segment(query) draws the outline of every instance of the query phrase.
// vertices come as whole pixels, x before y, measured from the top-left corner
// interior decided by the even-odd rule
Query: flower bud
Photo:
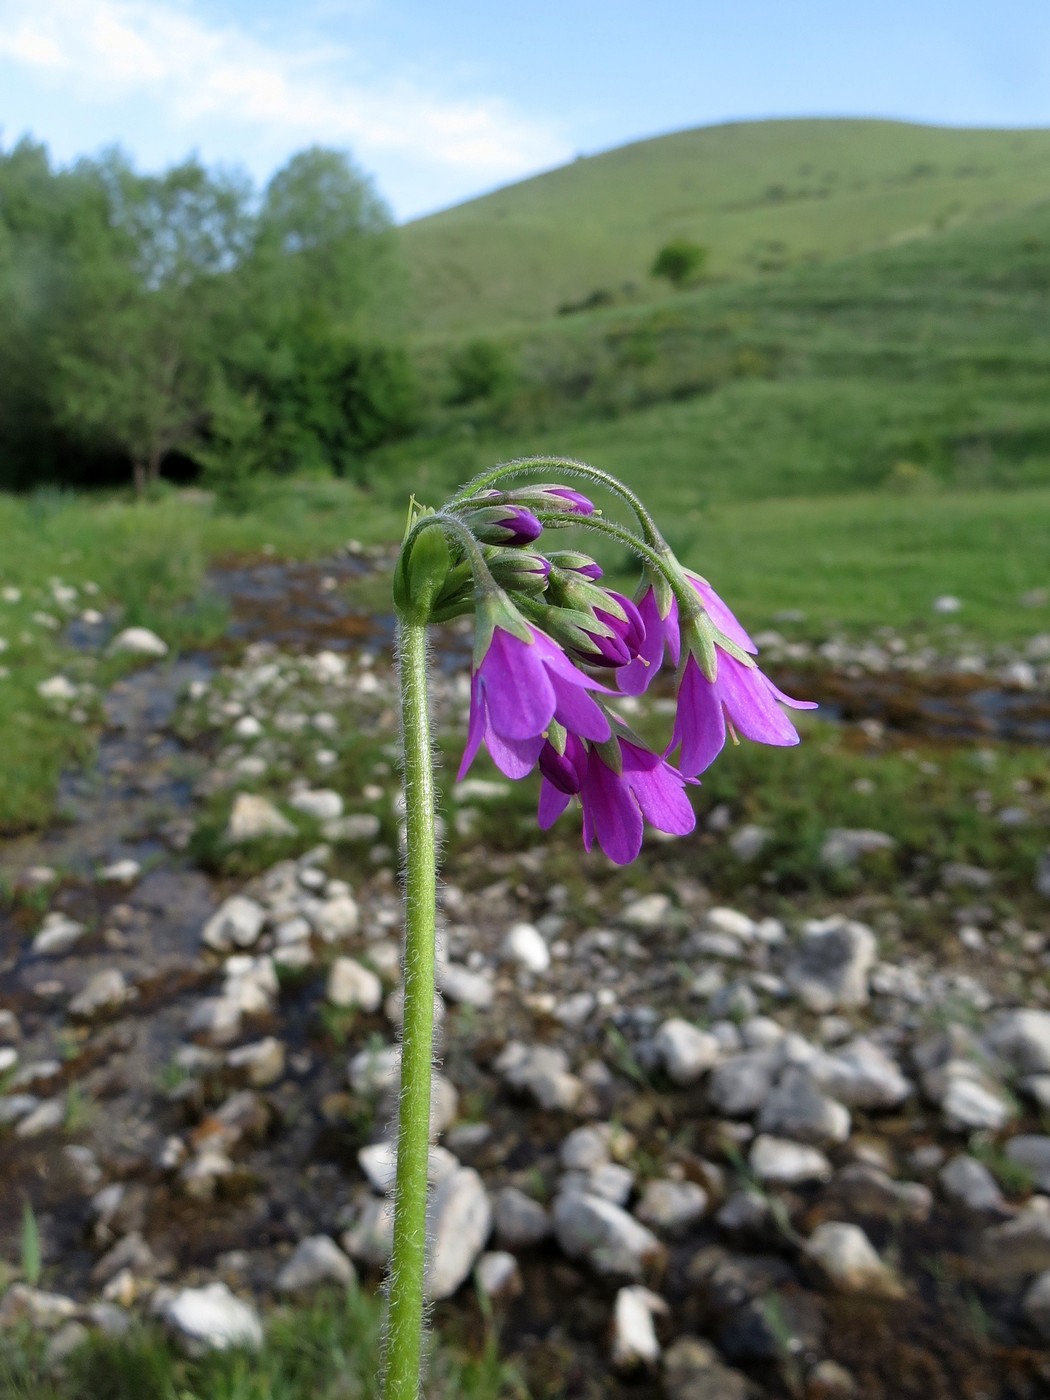
[[[495,581],[504,589],[510,592],[542,593],[546,587],[551,570],[551,565],[547,558],[527,549],[499,548],[486,551],[486,562]]]

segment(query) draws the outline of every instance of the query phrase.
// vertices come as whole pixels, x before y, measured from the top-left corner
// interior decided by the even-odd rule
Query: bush
[[[658,252],[650,270],[651,276],[665,278],[676,288],[682,288],[699,279],[706,265],[708,254],[704,247],[684,239],[678,239],[665,244]]]
[[[513,368],[508,353],[503,347],[485,339],[475,339],[465,344],[450,357],[449,364],[452,386],[449,402],[458,405],[492,398],[509,387],[513,379]]]

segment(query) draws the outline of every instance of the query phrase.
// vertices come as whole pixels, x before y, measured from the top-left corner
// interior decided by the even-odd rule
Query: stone
[[[656,1236],[619,1206],[599,1197],[576,1192],[562,1192],[555,1200],[553,1211],[554,1234],[560,1247],[571,1258],[584,1260],[601,1275],[640,1278],[647,1268],[661,1264],[666,1253]]]
[[[749,1154],[749,1163],[754,1174],[760,1181],[788,1185],[827,1179],[831,1174],[831,1164],[822,1152],[813,1147],[763,1134],[755,1138]]]
[[[755,1113],[771,1091],[778,1069],[778,1058],[768,1048],[731,1056],[714,1067],[707,1084],[708,1098],[717,1112],[728,1117],[745,1117]]]
[[[539,1243],[551,1233],[551,1222],[547,1210],[539,1203],[517,1188],[510,1186],[498,1191],[493,1200],[494,1227],[497,1240],[510,1249],[523,1249]]]
[[[487,1240],[492,1227],[492,1209],[479,1173],[468,1167],[460,1167],[441,1179],[431,1193],[427,1210],[428,1239],[432,1243],[425,1276],[425,1295],[433,1301],[451,1297],[469,1275]]]
[[[397,1160],[397,1144],[392,1141],[383,1141],[362,1147],[358,1153],[358,1162],[374,1190],[382,1194],[392,1192],[396,1182]],[[428,1155],[428,1181],[433,1185],[460,1167],[452,1152],[440,1146],[431,1146]]]
[[[858,1226],[843,1222],[825,1221],[817,1227],[805,1246],[806,1255],[817,1264],[837,1291],[869,1294],[886,1297],[902,1297],[904,1291],[897,1277],[881,1260],[865,1233]]]
[[[767,848],[773,834],[768,828],[755,824],[740,825],[729,837],[727,844],[735,858],[745,864],[757,860]]]
[[[17,1138],[32,1138],[60,1128],[64,1125],[66,1117],[66,1105],[64,1100],[58,1098],[45,1100],[18,1121],[14,1131]]]
[[[747,1378],[741,1373],[726,1366],[710,1344],[693,1336],[681,1336],[666,1351],[663,1360],[663,1380],[666,1400],[746,1400],[751,1391]]]
[[[234,895],[227,899],[208,920],[201,931],[201,941],[207,946],[220,953],[228,953],[234,948],[250,948],[256,943],[266,920],[266,912],[258,902],[243,895]]]
[[[363,1202],[352,1227],[343,1234],[340,1242],[348,1255],[359,1262],[375,1268],[385,1267],[389,1259],[392,1247],[394,1215],[394,1204],[392,1198],[369,1196]]]
[[[630,1370],[640,1366],[653,1366],[659,1361],[661,1350],[654,1324],[654,1315],[667,1313],[668,1309],[663,1299],[649,1289],[638,1284],[619,1289],[614,1304],[612,1338],[612,1362],[617,1369]]]
[[[56,675],[38,683],[35,689],[41,698],[52,702],[67,703],[74,701],[77,696],[77,687],[66,676]]]
[[[814,1366],[807,1379],[806,1400],[852,1400],[857,1394],[857,1385],[852,1375],[839,1364],[829,1359],[824,1359]]]
[[[864,1006],[869,999],[868,977],[875,960],[877,948],[875,936],[867,926],[851,920],[834,917],[823,921],[812,920],[806,925],[801,943],[787,968],[786,979],[808,1009],[820,1014],[846,1007]]]
[[[709,1069],[715,1065],[720,1056],[720,1045],[713,1035],[680,1018],[671,1018],[661,1025],[654,1038],[654,1049],[669,1078],[676,1084],[684,1086],[694,1083]]]
[[[352,958],[340,957],[335,960],[330,970],[326,987],[326,997],[333,1005],[343,1008],[357,1008],[369,1014],[377,1011],[382,1004],[383,996],[382,983],[376,974]]]
[[[314,927],[320,938],[327,943],[335,943],[351,937],[359,930],[360,915],[358,905],[350,894],[340,894],[323,902],[311,916]]]
[[[530,1094],[541,1107],[548,1110],[560,1109],[570,1111],[577,1106],[583,1092],[583,1082],[570,1072],[568,1055],[559,1047],[544,1045],[526,1046],[518,1041],[509,1041],[495,1062],[495,1069],[511,1088]]]
[[[848,1108],[885,1109],[899,1106],[914,1092],[914,1086],[902,1073],[896,1062],[871,1040],[859,1036],[831,1053],[823,1053],[809,1063],[808,1070],[816,1084]]]
[[[79,1310],[74,1300],[63,1295],[49,1292],[16,1281],[6,1289],[0,1302],[0,1325],[6,1325],[14,1322],[27,1321],[35,1327],[46,1329],[58,1326],[74,1318]]]
[[[981,1081],[972,1066],[965,1065],[972,1072],[948,1074],[945,1090],[940,1098],[940,1106],[944,1124],[949,1130],[967,1133],[980,1130],[998,1131],[1015,1115],[1016,1109],[1000,1089]],[[931,1076],[925,1075],[924,1088],[929,1084]]]
[[[202,1287],[181,1289],[164,1308],[164,1319],[180,1343],[192,1356],[200,1356],[211,1350],[226,1350],[239,1347],[255,1349],[262,1345],[263,1333],[262,1324],[254,1308],[236,1297],[223,1282],[213,1282]]]
[[[1044,1342],[1050,1342],[1050,1269],[1038,1275],[1029,1286],[1022,1299],[1022,1310],[1028,1322],[1036,1331]]]
[[[23,1119],[35,1110],[40,1105],[40,1099],[32,1094],[10,1094],[0,1096],[0,1126],[8,1126]]]
[[[1030,1172],[1035,1186],[1041,1191],[1050,1191],[1050,1136],[1035,1134],[1022,1134],[1012,1138],[1006,1143],[1005,1154],[1008,1159],[1022,1166]]]
[[[313,790],[307,789],[296,793],[289,798],[289,805],[313,820],[320,822],[336,821],[343,816],[344,806],[342,795],[333,790],[319,789]]]
[[[518,1295],[522,1289],[522,1279],[519,1265],[514,1255],[504,1251],[489,1251],[481,1255],[475,1267],[475,1277],[477,1284],[483,1295],[492,1300],[506,1299]]]
[[[1028,1208],[1004,1224],[987,1227],[981,1234],[976,1251],[975,1270],[982,1280],[989,1283],[1001,1283],[1050,1270],[1050,1214]]]
[[[350,1259],[328,1235],[317,1235],[303,1238],[297,1245],[292,1255],[281,1268],[275,1281],[275,1291],[287,1294],[299,1294],[327,1284],[333,1284],[346,1288],[354,1285],[357,1280],[356,1272]]]
[[[90,1019],[122,1006],[131,993],[120,969],[113,968],[100,971],[91,977],[82,989],[70,1002],[69,1010],[72,1015],[84,1019]]]
[[[943,1165],[938,1175],[941,1186],[947,1196],[975,1211],[998,1213],[1005,1209],[1005,1202],[995,1179],[986,1166],[976,1159],[964,1154],[959,1154]]]
[[[820,862],[829,869],[843,869],[855,867],[866,855],[893,850],[898,842],[889,834],[869,829],[853,829],[833,828],[827,832],[822,843],[820,854]]]
[[[715,1217],[716,1221],[720,1228],[733,1232],[763,1232],[772,1222],[772,1215],[768,1199],[762,1194],[753,1190],[738,1190],[730,1195]]]
[[[645,932],[656,932],[665,925],[671,910],[671,902],[667,895],[660,893],[652,893],[635,898],[626,905],[620,917],[621,921],[630,927]]]
[[[709,1197],[701,1186],[691,1181],[680,1181],[658,1178],[649,1181],[646,1185],[636,1211],[637,1218],[645,1224],[670,1236],[682,1235],[705,1214]]]
[[[91,1272],[91,1280],[96,1284],[105,1283],[125,1269],[141,1277],[151,1277],[156,1273],[158,1265],[157,1260],[141,1232],[131,1231],[117,1242],[95,1265]]]
[[[91,1339],[89,1328],[79,1321],[71,1321],[62,1325],[49,1341],[45,1353],[45,1367],[52,1372],[60,1372],[72,1355]]]
[[[814,1082],[807,1069],[802,1067],[788,1067],[763,1103],[757,1119],[757,1127],[761,1132],[823,1147],[839,1144],[846,1141],[850,1135],[851,1121],[849,1111],[841,1104],[823,1094]]]
[[[241,1032],[242,1017],[241,1008],[234,999],[222,996],[204,998],[193,1007],[187,1021],[187,1030],[190,1035],[199,1035],[216,1045],[229,1044],[238,1038]]]
[[[232,845],[261,839],[290,837],[296,834],[296,827],[276,807],[269,799],[257,794],[239,793],[235,797],[225,832],[225,840]]]
[[[934,1203],[930,1189],[919,1182],[900,1182],[893,1179],[885,1170],[871,1162],[859,1161],[850,1164],[836,1173],[828,1189],[827,1197],[848,1211],[896,1222],[920,1223],[928,1219]]]
[[[269,1087],[279,1081],[285,1074],[285,1048],[282,1042],[274,1037],[269,1036],[230,1051],[226,1057],[226,1064],[232,1070],[244,1073],[249,1084],[257,1088]]]
[[[635,1174],[629,1167],[618,1163],[607,1162],[597,1166],[588,1173],[567,1173],[561,1178],[560,1187],[564,1190],[576,1189],[610,1201],[617,1205],[626,1205],[634,1186]]]
[[[229,957],[224,965],[225,977],[222,995],[236,1004],[242,1013],[249,1015],[264,1014],[272,1009],[279,992],[279,986],[273,961],[269,955],[255,956],[243,954]]]
[[[69,952],[84,935],[86,931],[85,925],[59,912],[55,911],[47,915],[32,944],[32,951],[34,955],[42,957],[60,957]]]
[[[489,1009],[495,1000],[495,991],[491,979],[482,973],[472,971],[463,965],[449,962],[445,965],[439,975],[440,990],[446,999],[455,1003],[471,1006],[481,1010]]]
[[[349,1064],[348,1071],[349,1082],[354,1092],[365,1097],[377,1097],[396,1088],[400,1077],[400,1048],[397,1044],[367,1048],[354,1055]]]
[[[984,1039],[991,1052],[1005,1061],[1019,1074],[1031,1074],[1050,1073],[1050,1012],[1031,1009],[1015,1009],[1002,1012],[992,1019],[985,1032]]]
[[[108,864],[100,871],[100,878],[103,882],[125,886],[133,884],[138,878],[141,872],[140,862],[130,858],[126,858]]]
[[[611,1126],[606,1124],[588,1124],[573,1130],[563,1141],[559,1150],[559,1161],[564,1170],[590,1172],[610,1161]]]
[[[504,937],[501,947],[502,954],[505,960],[518,965],[530,973],[540,975],[549,970],[551,959],[549,947],[539,930],[533,924],[521,922],[513,925]]]
[[[122,654],[159,658],[168,654],[168,645],[155,633],[145,627],[131,627],[123,630],[116,635],[111,642],[108,649],[111,655]]]

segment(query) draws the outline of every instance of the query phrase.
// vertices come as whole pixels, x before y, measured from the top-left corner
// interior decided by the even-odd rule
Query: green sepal
[[[486,562],[493,577],[500,586],[510,592],[541,593],[547,589],[549,572],[546,559],[534,551],[519,548],[489,548],[484,551]]]
[[[592,620],[588,625],[591,631],[597,630],[603,635],[612,635],[612,629],[604,628],[594,616],[594,609],[600,609],[626,622],[627,615],[621,604],[599,585],[575,574],[553,567],[547,589],[552,598],[560,606]]]
[[[394,572],[393,593],[395,608],[400,615],[415,621],[429,621],[432,607],[446,581],[451,565],[449,548],[440,524],[428,528],[420,529],[410,536],[401,549]]]
[[[618,776],[622,776],[623,769],[622,758],[622,752],[617,738],[614,736],[607,740],[598,742],[591,741],[591,747],[599,756],[606,766]]]
[[[478,583],[475,598],[475,608],[476,620],[474,646],[474,670],[478,669],[488,650],[497,627],[531,645],[534,639],[522,614],[507,594],[491,582],[485,585]]]
[[[563,756],[567,747],[567,729],[556,720],[552,718],[548,725],[545,736],[547,741],[559,756]]]

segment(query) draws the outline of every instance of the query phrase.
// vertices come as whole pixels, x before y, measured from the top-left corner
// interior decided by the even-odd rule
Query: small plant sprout
[[[385,1386],[385,1400],[416,1400],[420,1390],[435,957],[435,791],[427,687],[426,634],[428,626],[472,614],[475,628],[468,731],[459,777],[463,778],[483,745],[499,771],[516,780],[539,771],[538,823],[549,828],[572,804],[581,808],[583,842],[622,866],[639,855],[645,823],[667,834],[686,835],[696,826],[688,791],[731,737],[780,746],[797,744],[799,736],[782,707],[813,708],[781,693],[759,669],[751,638],[705,578],[682,567],[638,496],[609,473],[568,459],[538,458],[510,462],[478,476],[435,512],[413,503],[393,582],[398,620],[406,826],[404,1001],[397,1179]],[[645,692],[667,659],[677,670],[676,716],[666,749],[657,751],[631,731],[616,706],[617,697]],[[547,541],[568,528],[592,532],[629,549],[643,571],[634,600],[604,585],[598,561],[575,550],[547,548]],[[630,527],[605,518],[578,486],[608,492],[633,519]],[[538,485],[521,479],[557,474],[571,480]]]

